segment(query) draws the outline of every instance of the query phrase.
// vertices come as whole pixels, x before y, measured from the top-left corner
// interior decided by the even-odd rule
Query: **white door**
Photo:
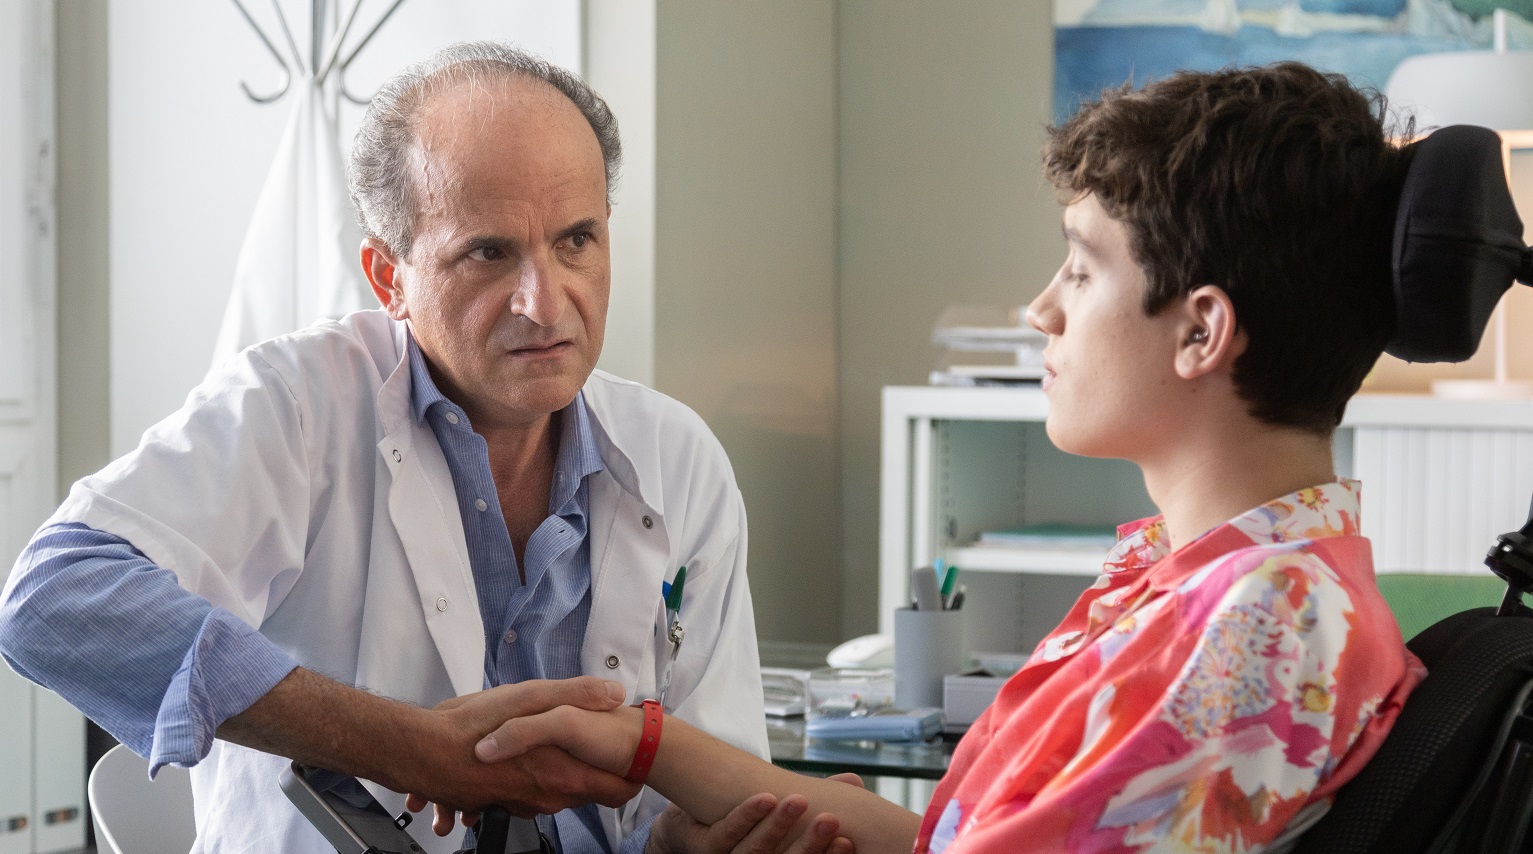
[[[55,192],[53,50],[54,42],[54,0],[5,0],[0,3],[0,572],[7,572],[19,550],[56,501],[55,348]],[[82,718],[60,700],[0,667],[0,814],[0,852],[63,851],[84,845],[83,787],[84,731]]]
[[[55,248],[52,52],[53,10],[49,0],[8,0],[0,5],[0,559],[7,569],[32,531],[47,515],[55,500],[54,290]]]

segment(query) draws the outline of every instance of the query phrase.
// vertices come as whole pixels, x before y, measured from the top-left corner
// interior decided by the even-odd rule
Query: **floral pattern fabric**
[[[1358,532],[1358,484],[1341,481],[1299,491],[1245,513],[1172,553],[1159,517],[1124,526],[1098,580],[1010,681],[961,742],[922,825],[915,851],[937,854],[1012,854],[1016,852],[1260,852],[1324,810],[1336,789],[1357,773],[1377,749],[1425,669],[1403,644],[1400,632],[1374,581],[1370,545]]]

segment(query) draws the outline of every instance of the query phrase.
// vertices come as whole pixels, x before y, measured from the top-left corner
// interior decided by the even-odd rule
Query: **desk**
[[[892,742],[810,739],[805,734],[803,718],[769,719],[767,725],[772,763],[796,771],[826,775],[850,771],[866,777],[894,777],[912,779],[939,780],[945,772],[957,742],[939,739],[931,742]]]

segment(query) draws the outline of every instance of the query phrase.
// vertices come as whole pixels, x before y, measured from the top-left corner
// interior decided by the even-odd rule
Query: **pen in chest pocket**
[[[687,567],[683,566],[678,569],[673,581],[669,583],[662,583],[662,596],[665,614],[665,636],[670,646],[669,655],[664,657],[660,677],[658,681],[658,701],[664,706],[667,691],[671,681],[674,664],[680,649],[685,633],[680,621],[680,610]]]

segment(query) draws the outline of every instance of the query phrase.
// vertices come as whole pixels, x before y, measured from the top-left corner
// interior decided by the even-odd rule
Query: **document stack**
[[[938,361],[930,376],[931,384],[965,386],[1010,384],[1040,381],[1044,373],[1043,350],[1047,342],[1046,336],[1026,324],[1023,308],[1014,306],[954,305],[944,310],[933,331],[932,342],[939,350]]]

